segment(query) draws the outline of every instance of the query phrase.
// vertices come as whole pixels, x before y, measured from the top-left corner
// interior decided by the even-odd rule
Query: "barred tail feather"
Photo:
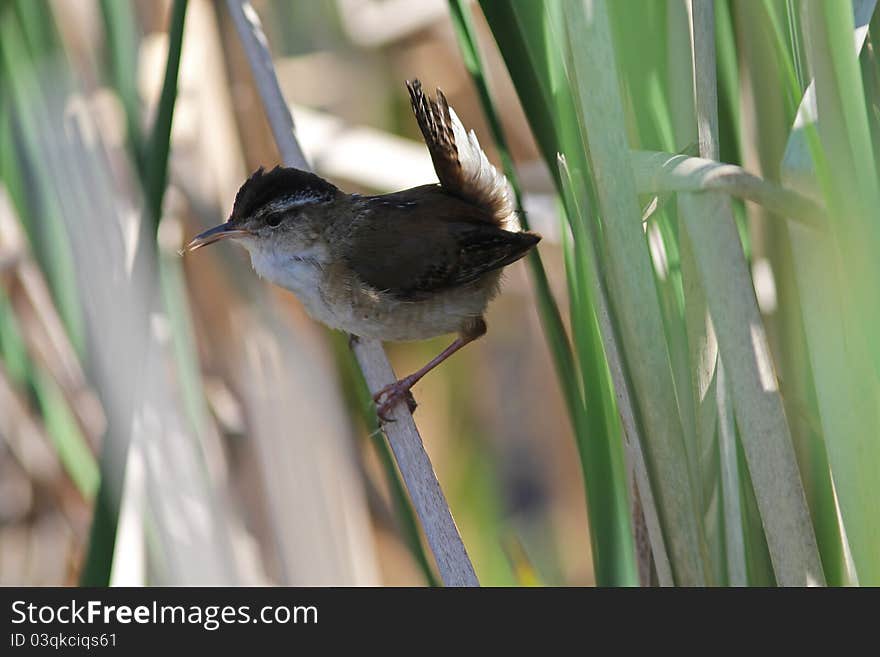
[[[496,224],[505,229],[515,231],[519,229],[512,190],[506,178],[488,160],[473,130],[467,132],[454,110],[450,107],[444,94],[438,88],[436,101],[425,96],[419,79],[406,82],[410,95],[413,109],[432,158],[440,183],[449,192],[486,210]]]

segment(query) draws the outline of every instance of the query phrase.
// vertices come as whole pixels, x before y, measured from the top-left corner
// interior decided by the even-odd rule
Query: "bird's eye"
[[[282,213],[276,213],[269,216],[266,221],[267,225],[273,228],[279,226],[282,221],[283,217]]]

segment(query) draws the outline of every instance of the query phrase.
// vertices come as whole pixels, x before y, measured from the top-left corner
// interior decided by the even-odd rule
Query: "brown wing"
[[[419,80],[406,82],[410,94],[412,107],[429,151],[439,180],[446,191],[483,209],[490,221],[502,226],[512,228],[516,219],[512,193],[506,178],[497,171],[488,160],[473,131],[468,133],[442,93],[438,88],[436,101],[425,95]]]
[[[505,266],[521,258],[540,240],[540,236],[532,233],[506,231],[485,220],[461,220],[462,215],[456,213],[454,221],[435,217],[418,219],[420,213],[405,209],[388,209],[378,214],[381,218],[361,223],[355,231],[349,252],[358,253],[357,259],[348,257],[347,262],[364,283],[404,300],[419,300],[443,290],[471,283],[487,273]]]

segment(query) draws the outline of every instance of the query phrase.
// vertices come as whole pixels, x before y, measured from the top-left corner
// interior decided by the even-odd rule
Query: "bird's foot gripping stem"
[[[412,386],[416,383],[417,379],[412,376],[408,376],[395,382],[387,386],[374,395],[373,398],[377,405],[377,412],[379,419],[383,422],[392,422],[395,420],[390,417],[390,413],[395,406],[400,402],[405,400],[411,414],[417,409],[417,404],[411,390]]]
[[[381,421],[385,422],[394,421],[389,416],[390,411],[402,400],[406,399],[410,412],[414,412],[417,405],[410,389],[428,373],[464,346],[482,335],[486,332],[486,325],[482,318],[475,318],[461,335],[437,356],[424,366],[414,373],[387,386],[374,395],[373,399],[378,405],[378,415]]]

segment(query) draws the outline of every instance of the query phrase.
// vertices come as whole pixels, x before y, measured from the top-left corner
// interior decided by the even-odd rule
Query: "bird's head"
[[[261,252],[286,253],[293,256],[313,250],[321,241],[324,227],[327,223],[326,209],[343,194],[338,188],[317,175],[294,168],[276,167],[267,174],[261,166],[241,187],[237,193],[231,215],[226,222],[199,234],[187,244],[185,251],[193,251],[223,239],[231,239],[241,244],[254,256]]]

